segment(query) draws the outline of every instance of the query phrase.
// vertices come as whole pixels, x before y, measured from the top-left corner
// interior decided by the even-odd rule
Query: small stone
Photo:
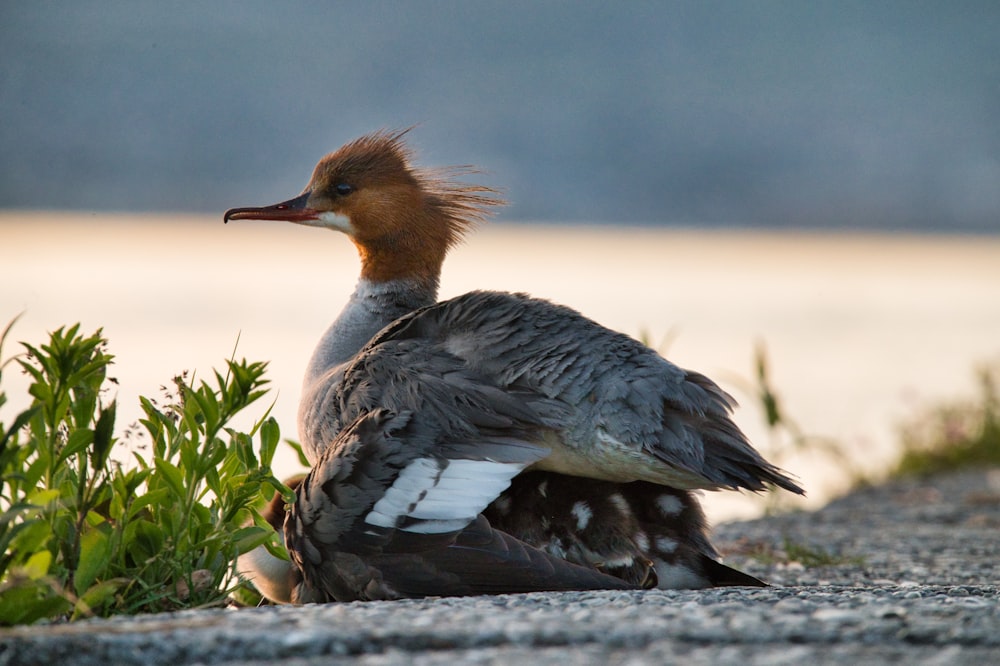
[[[878,609],[875,613],[876,617],[884,619],[894,619],[898,618],[901,619],[906,617],[907,613],[905,608],[901,606],[890,606]]]
[[[811,614],[812,618],[822,622],[830,622],[839,624],[854,623],[858,623],[863,619],[860,613],[856,610],[852,609],[830,608],[822,608],[815,611]]]
[[[803,599],[797,598],[786,598],[777,602],[774,607],[776,611],[796,613],[805,611],[809,609],[808,604]]]

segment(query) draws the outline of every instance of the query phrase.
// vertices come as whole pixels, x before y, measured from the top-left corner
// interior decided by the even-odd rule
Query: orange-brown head
[[[374,132],[351,142],[323,158],[316,167],[308,185],[298,197],[275,205],[255,208],[235,208],[225,212],[224,221],[244,219],[281,220],[343,231],[353,240],[361,256],[363,278],[379,282],[401,279],[412,279],[436,282],[447,250],[458,241],[469,227],[485,218],[490,208],[504,203],[491,188],[457,182],[456,177],[475,172],[467,166],[433,170],[414,167],[411,163],[411,152],[402,139],[408,130]]]

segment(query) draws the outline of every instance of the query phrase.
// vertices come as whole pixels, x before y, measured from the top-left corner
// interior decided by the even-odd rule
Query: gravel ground
[[[511,663],[519,660],[532,664],[636,664],[673,662],[727,664],[842,663],[1000,664],[1000,469],[894,483],[853,493],[814,513],[799,513],[719,526],[714,537],[730,564],[770,581],[774,586],[762,589],[727,588],[699,591],[587,592],[186,612],[82,622],[69,625],[23,627],[0,631],[0,666],[11,664],[275,664],[306,666],[330,663],[393,664]]]

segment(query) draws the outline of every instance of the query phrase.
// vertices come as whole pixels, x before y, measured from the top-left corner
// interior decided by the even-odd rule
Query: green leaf
[[[83,451],[93,443],[93,431],[85,428],[80,428],[71,432],[65,445],[59,455],[55,463],[55,467],[59,467],[67,460]]]
[[[108,529],[108,517],[102,513],[100,509],[88,511],[85,517],[85,525],[91,528],[95,528]]]
[[[9,429],[5,432],[0,440],[0,450],[6,449],[7,445],[22,428],[26,426],[39,410],[37,405],[20,413],[16,416]]]
[[[94,614],[102,615],[109,601],[113,600],[119,589],[128,582],[126,578],[118,578],[99,582],[91,586],[79,596],[73,612],[72,619],[78,619],[82,617],[88,617]]]
[[[32,505],[43,508],[47,507],[52,502],[56,500],[60,497],[60,491],[57,489],[39,489],[28,494],[26,501]]]
[[[273,529],[254,526],[248,526],[236,530],[232,535],[233,542],[240,556],[270,541],[275,537],[275,533]]]
[[[48,384],[38,378],[29,388],[29,394],[36,399],[38,403],[45,404],[50,404],[53,400],[54,394]]]
[[[232,444],[242,465],[242,470],[254,469],[258,467],[258,462],[253,450],[253,443],[249,436],[243,433],[233,433],[234,435]]]
[[[42,369],[38,368],[35,364],[30,361],[23,358],[18,358],[17,361],[21,368],[27,374],[36,382],[45,384],[45,375]],[[37,359],[39,358],[37,350],[29,345],[22,343],[26,349],[26,353],[31,357]]]
[[[106,463],[114,441],[113,432],[116,410],[116,401],[112,401],[109,406],[101,411],[94,429],[92,467],[96,470],[103,469]]]
[[[12,318],[0,334],[0,354],[2,354],[3,345],[4,345],[12,329],[18,320],[22,317],[24,313],[23,311]],[[6,362],[0,365],[0,371],[6,364]]]
[[[34,553],[31,557],[30,556],[21,568],[23,574],[32,580],[37,580],[42,578],[47,575],[52,563],[52,554],[47,550],[42,550]]]
[[[150,471],[150,467],[146,459],[137,452],[133,451],[132,454],[138,465],[140,470],[145,471]]]
[[[300,465],[307,468],[311,467],[311,463],[304,453],[303,447],[299,442],[289,439],[285,439],[285,443],[290,447],[291,447],[296,454]]]
[[[215,396],[209,388],[203,383],[201,388],[195,391],[191,391],[187,397],[192,398],[197,405],[204,420],[204,431],[211,432],[215,430],[219,425],[219,406]],[[192,423],[193,428],[197,420],[193,418]]]
[[[206,470],[204,479],[208,489],[218,497],[222,494],[223,491],[219,471],[216,467],[211,467]]]
[[[199,527],[204,528],[213,525],[213,517],[210,508],[200,503],[196,503],[192,508],[189,518],[191,519],[192,527],[197,528]]]
[[[7,518],[12,512],[8,511],[3,516],[4,521],[0,526],[0,552],[4,552],[0,559],[0,580],[4,579],[8,568],[12,563],[16,564],[22,561],[26,558],[30,551],[15,551],[10,545],[15,541],[19,534],[32,525],[38,523],[45,524],[40,520],[27,521],[9,525]]]
[[[23,475],[24,481],[26,487],[33,487],[37,486],[47,470],[47,461],[44,457],[40,456],[26,468]]]
[[[278,559],[285,561],[290,561],[290,557],[286,548],[283,543],[276,537],[268,540],[263,543],[269,554]]]
[[[280,427],[274,417],[269,417],[261,423],[260,430],[260,457],[262,466],[270,467],[280,439]]]
[[[97,527],[84,532],[80,542],[80,555],[73,581],[74,589],[78,595],[82,595],[106,569],[110,558],[111,550],[110,530]]]
[[[137,565],[141,564],[160,554],[164,541],[163,529],[159,525],[142,519],[129,522],[124,531],[123,538],[124,547]]]
[[[157,507],[166,505],[171,491],[166,488],[161,488],[148,491],[133,501],[129,506],[126,518],[131,519],[140,514],[146,507],[151,506]]]
[[[3,589],[0,593],[0,625],[29,624],[44,618],[54,617],[67,611],[71,606],[67,600],[60,596],[56,595],[50,585],[43,581],[27,581],[23,583],[19,581],[17,585]]]
[[[33,554],[43,549],[48,540],[52,537],[52,533],[47,523],[43,520],[34,520],[17,526],[19,530],[15,537],[11,540],[10,549],[17,559],[26,559],[27,554]]]
[[[158,457],[154,460],[156,472],[161,477],[177,498],[185,498],[187,494],[184,485],[184,477],[180,469],[166,460]]]

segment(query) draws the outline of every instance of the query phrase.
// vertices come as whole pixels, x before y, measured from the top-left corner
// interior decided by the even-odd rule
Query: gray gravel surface
[[[728,563],[773,582],[773,587],[675,591],[556,593],[311,606],[208,610],[0,630],[0,664],[281,664],[295,666],[345,662],[368,664],[437,664],[470,663],[579,664],[712,663],[767,664],[800,663],[1000,664],[1000,469],[900,482],[858,491],[814,513],[799,513],[719,526],[714,535]]]

